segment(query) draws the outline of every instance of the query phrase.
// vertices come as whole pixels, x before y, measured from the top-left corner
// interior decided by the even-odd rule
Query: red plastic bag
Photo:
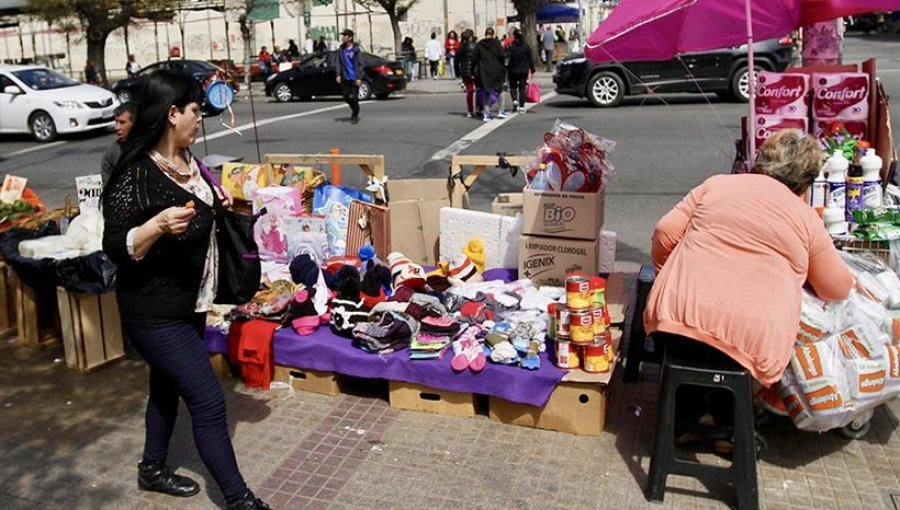
[[[528,83],[526,90],[526,101],[530,103],[540,103],[541,93],[540,87],[532,81]]]

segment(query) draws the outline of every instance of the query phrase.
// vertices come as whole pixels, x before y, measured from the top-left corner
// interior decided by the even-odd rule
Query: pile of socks
[[[426,316],[421,318],[419,332],[410,344],[410,359],[437,359],[441,357],[444,350],[460,332],[460,323],[448,316]]]
[[[455,371],[460,372],[468,369],[476,373],[482,371],[486,364],[486,358],[483,346],[483,342],[482,327],[475,325],[469,325],[452,344],[453,352],[453,357],[451,361],[451,368]]]

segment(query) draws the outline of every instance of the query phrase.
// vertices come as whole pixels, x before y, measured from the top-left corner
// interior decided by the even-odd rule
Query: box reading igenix
[[[564,286],[566,273],[579,272],[588,275],[596,275],[598,271],[599,236],[593,240],[564,239],[562,238],[524,235],[520,237],[518,257],[518,273],[520,278],[530,278],[535,285]]]
[[[605,190],[592,193],[564,192],[526,189],[523,192],[523,234],[566,238],[573,239],[596,240],[603,223]]]

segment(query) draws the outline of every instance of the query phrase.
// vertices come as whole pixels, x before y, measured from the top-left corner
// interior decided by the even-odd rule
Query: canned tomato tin
[[[568,338],[570,335],[570,313],[567,306],[562,304],[557,304],[556,311],[556,336],[559,337],[563,336]]]
[[[606,352],[608,361],[611,363],[614,361],[616,355],[612,341],[611,333],[609,329],[607,328],[603,336],[604,341],[606,345]]]
[[[548,329],[548,336],[551,340],[555,340],[557,331],[556,329],[556,325],[557,303],[550,303],[547,308],[547,313],[549,318]]]
[[[591,311],[593,318],[593,327],[594,335],[601,335],[606,332],[607,327],[606,323],[604,319],[604,312],[602,308],[595,308]]]
[[[593,342],[594,338],[594,334],[593,315],[591,310],[585,311],[570,311],[570,324],[569,326],[571,341],[576,344],[587,344]]]
[[[590,310],[592,307],[592,299],[590,291],[589,282],[587,278],[581,275],[568,274],[566,278],[566,296],[568,308],[573,311],[578,310]]]
[[[579,348],[567,341],[557,341],[555,344],[556,366],[563,369],[576,369],[580,367],[580,363]]]
[[[601,337],[600,341],[583,346],[582,350],[583,354],[583,369],[588,372],[599,373],[608,372],[610,367],[610,363],[607,357],[607,344]]]
[[[589,280],[589,287],[592,299],[592,308],[599,308],[603,309],[606,305],[606,286],[607,282],[605,278],[599,277],[591,277]]]

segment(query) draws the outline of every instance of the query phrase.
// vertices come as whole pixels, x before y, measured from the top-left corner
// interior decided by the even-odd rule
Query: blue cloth
[[[354,45],[349,48],[342,46],[340,53],[343,60],[343,78],[350,81],[353,81],[357,79],[355,67],[353,59],[357,56],[358,48]]]
[[[195,444],[203,462],[228,500],[236,498],[246,493],[247,487],[237,465],[228,429],[223,391],[211,367],[203,341],[205,314],[196,314],[192,321],[173,322],[157,326],[142,326],[121,318],[125,334],[150,367],[150,389],[145,418],[146,433],[143,460],[147,462],[166,462],[169,443],[176,421],[180,397],[184,401],[190,413]]]

